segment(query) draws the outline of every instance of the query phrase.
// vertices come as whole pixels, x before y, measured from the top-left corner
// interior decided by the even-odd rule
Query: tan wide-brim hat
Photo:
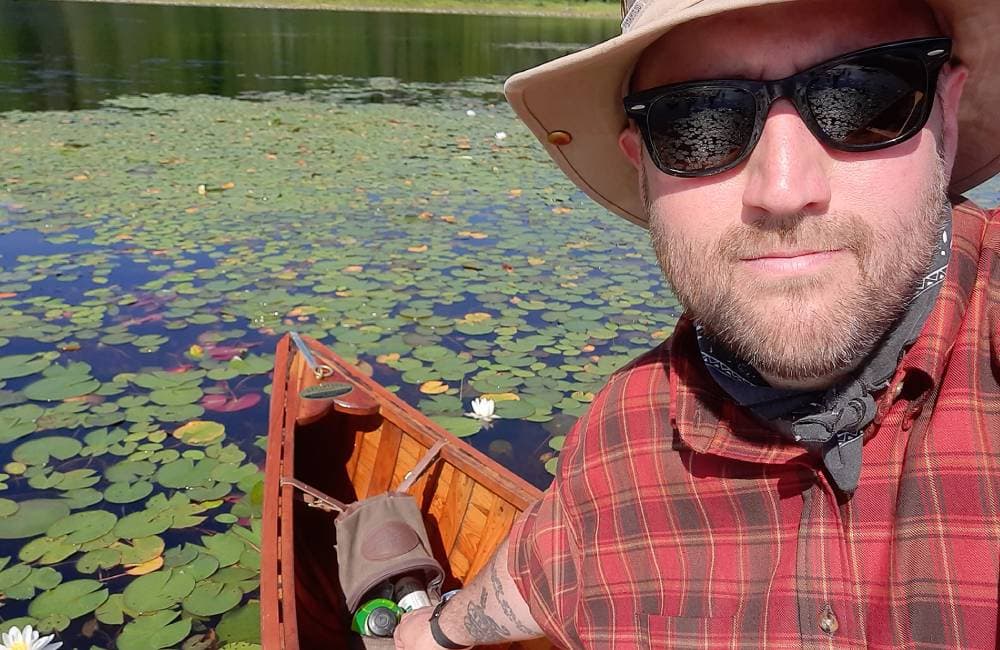
[[[642,52],[670,29],[692,20],[732,10],[799,0],[638,0],[641,11],[634,9],[626,19],[624,34],[592,47],[552,61],[509,78],[504,88],[509,102],[567,176],[597,202],[617,214],[641,226],[648,226],[638,189],[637,173],[618,148],[618,136],[627,123],[622,103],[624,83]],[[961,102],[959,148],[952,176],[951,191],[957,195],[980,184],[1000,172],[1000,0],[926,0],[937,14],[947,34],[954,39],[953,57],[971,70]]]

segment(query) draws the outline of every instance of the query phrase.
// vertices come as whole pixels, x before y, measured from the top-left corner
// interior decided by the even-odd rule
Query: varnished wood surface
[[[299,400],[299,390],[318,381],[286,335],[278,344],[272,394],[265,484],[261,594],[262,639],[265,650],[287,650],[348,647],[347,613],[337,581],[333,516],[297,501],[291,485],[281,485],[281,477],[296,478],[347,503],[395,488],[430,447],[440,440],[448,441],[437,459],[409,490],[422,510],[435,555],[447,572],[445,590],[461,586],[485,565],[506,536],[516,516],[539,497],[539,490],[447,432],[311,338],[303,337],[317,358],[334,372],[322,381],[344,381],[355,385],[355,391],[326,402],[323,409],[316,408],[318,400]],[[536,642],[531,648],[550,647]]]

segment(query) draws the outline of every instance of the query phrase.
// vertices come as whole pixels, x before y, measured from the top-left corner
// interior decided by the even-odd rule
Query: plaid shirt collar
[[[673,426],[683,444],[695,451],[755,463],[798,463],[812,466],[816,462],[805,450],[764,425],[726,395],[710,376],[700,356],[694,323],[685,315],[680,320],[669,343],[669,411]],[[878,426],[889,406],[898,398],[910,400],[916,410],[934,392],[942,376],[960,327],[975,284],[977,262],[985,230],[986,215],[972,203],[963,200],[955,205],[953,212],[953,247],[952,260],[936,303],[917,340],[905,354],[888,386],[878,397],[878,414],[865,433],[865,443],[879,430]]]

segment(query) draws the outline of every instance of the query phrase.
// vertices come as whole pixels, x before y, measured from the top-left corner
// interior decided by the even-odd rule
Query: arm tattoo
[[[487,591],[484,586],[481,594],[480,603],[470,602],[468,605],[467,614],[465,618],[465,628],[476,642],[497,642],[509,637],[510,633],[506,628],[500,625],[486,613]]]
[[[521,632],[530,636],[534,636],[534,632],[528,628],[518,619],[510,605],[504,597],[504,590],[497,571],[498,558],[495,558],[492,564],[490,577],[494,592],[494,596],[501,607],[506,616],[514,625]]]

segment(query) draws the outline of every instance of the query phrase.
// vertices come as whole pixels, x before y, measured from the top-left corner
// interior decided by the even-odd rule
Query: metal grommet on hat
[[[569,132],[561,130],[555,130],[548,133],[547,138],[549,143],[559,146],[564,146],[569,144],[572,142],[573,138]]]

